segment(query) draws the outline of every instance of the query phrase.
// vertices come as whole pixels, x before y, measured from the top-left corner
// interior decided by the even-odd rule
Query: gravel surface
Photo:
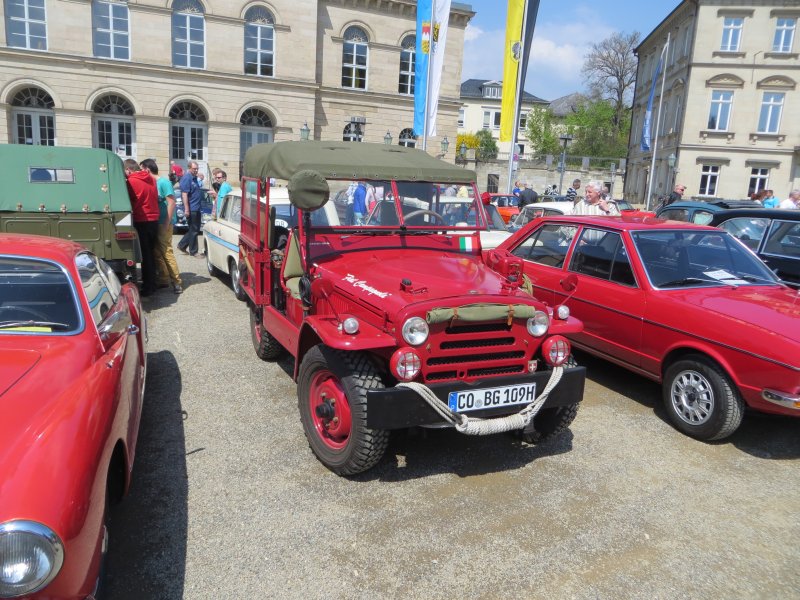
[[[166,599],[361,598],[799,598],[800,574],[797,568],[800,420],[748,415],[738,433],[722,443],[704,444],[681,435],[666,422],[658,386],[602,361],[578,355],[589,371],[585,399],[570,432],[547,444],[529,447],[508,436],[466,437],[449,430],[411,432],[394,436],[384,460],[370,472],[348,479],[331,474],[311,455],[299,421],[292,358],[269,364],[256,358],[250,338],[247,305],[235,299],[226,276],[209,276],[204,260],[178,255],[186,292],[178,297],[165,289],[145,302],[149,332],[147,390],[130,495],[112,513],[108,598],[129,600]]]

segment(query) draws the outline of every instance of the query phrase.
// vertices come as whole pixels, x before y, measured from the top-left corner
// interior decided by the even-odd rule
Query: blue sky
[[[596,0],[592,2],[577,0],[541,0],[535,30],[525,87],[526,91],[546,100],[552,100],[571,93],[584,91],[584,83],[580,73],[584,56],[592,44],[602,41],[616,31],[626,33],[639,31],[642,38],[648,34],[679,4],[679,0]],[[502,79],[503,50],[507,4],[506,0],[457,0],[470,5],[477,14],[467,26],[462,75],[462,81],[470,78],[485,79]]]

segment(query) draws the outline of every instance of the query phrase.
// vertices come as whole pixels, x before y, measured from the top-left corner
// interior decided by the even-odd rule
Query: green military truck
[[[133,220],[122,159],[110,151],[90,148],[14,145],[0,144],[0,160],[4,173],[2,189],[0,193],[0,232],[37,234],[62,238],[81,243],[108,263],[121,278],[136,281],[137,265],[141,259],[139,243]]]

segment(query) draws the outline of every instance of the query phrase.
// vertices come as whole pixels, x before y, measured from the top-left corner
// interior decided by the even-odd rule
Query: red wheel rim
[[[262,336],[261,331],[261,325],[258,321],[254,316],[253,321],[253,330],[255,337],[255,338],[260,344]]]
[[[322,370],[314,375],[310,386],[309,403],[311,419],[315,430],[320,440],[328,447],[335,450],[341,450],[346,447],[350,437],[352,421],[349,403],[342,387],[337,378],[329,370]],[[322,416],[317,412],[318,407],[322,407],[323,413],[327,412],[328,416]]]

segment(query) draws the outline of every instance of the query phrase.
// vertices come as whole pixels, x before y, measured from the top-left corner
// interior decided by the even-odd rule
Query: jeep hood
[[[410,304],[440,298],[446,306],[468,304],[470,296],[497,294],[511,298],[508,293],[502,291],[503,278],[497,273],[490,269],[476,256],[430,251],[405,250],[401,252],[394,251],[390,254],[378,252],[353,253],[325,263],[325,275],[330,277],[337,287],[346,293],[360,298],[391,314],[395,314]],[[410,281],[410,285],[403,286],[404,279]]]

